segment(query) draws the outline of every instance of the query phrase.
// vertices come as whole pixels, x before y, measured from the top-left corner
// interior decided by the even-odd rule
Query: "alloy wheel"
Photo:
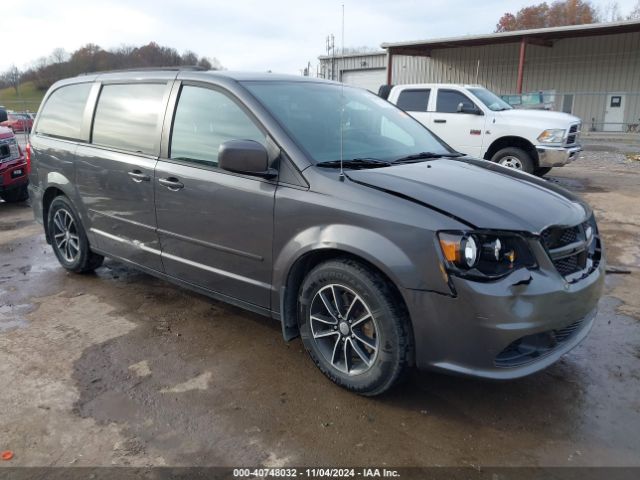
[[[73,263],[78,257],[80,253],[80,240],[75,222],[71,213],[62,208],[55,212],[53,219],[53,237],[56,248],[66,262]]]
[[[341,372],[350,375],[359,375],[370,369],[375,362],[379,349],[378,330],[375,317],[368,306],[361,297],[348,287],[337,284],[330,284],[321,288],[315,295],[311,303],[310,312],[310,323],[313,340],[326,361]]]

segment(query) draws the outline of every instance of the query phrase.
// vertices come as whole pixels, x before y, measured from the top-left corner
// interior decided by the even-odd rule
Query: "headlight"
[[[537,138],[539,142],[544,143],[561,143],[565,140],[566,129],[549,129],[542,132]]]
[[[438,232],[439,243],[444,259],[446,269],[451,273],[461,276],[482,280],[487,280],[499,278],[519,268],[536,266],[535,258],[529,248],[525,238],[517,234],[497,232],[447,232]]]

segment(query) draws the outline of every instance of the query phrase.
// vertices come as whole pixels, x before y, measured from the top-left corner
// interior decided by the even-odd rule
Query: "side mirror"
[[[272,178],[277,176],[277,170],[269,167],[269,156],[265,146],[253,140],[230,140],[220,144],[218,155],[218,164],[223,170],[266,178]]]
[[[473,114],[478,115],[483,115],[482,111],[476,106],[465,105],[463,102],[460,102],[457,107],[457,113]]]

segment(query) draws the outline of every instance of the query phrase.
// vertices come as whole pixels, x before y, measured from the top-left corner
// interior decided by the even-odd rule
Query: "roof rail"
[[[175,66],[153,67],[142,67],[100,71],[88,72],[81,73],[80,75],[102,74],[111,73],[131,72],[142,71],[205,71],[209,70],[201,66],[193,65],[185,65],[183,66]]]

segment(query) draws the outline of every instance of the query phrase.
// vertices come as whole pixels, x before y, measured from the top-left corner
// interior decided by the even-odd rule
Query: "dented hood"
[[[566,190],[548,181],[486,161],[471,159],[439,159],[420,163],[406,164],[374,169],[349,171],[347,175],[352,181],[402,197],[456,218],[474,228],[525,231],[538,234],[550,225],[571,226],[581,223],[592,213],[587,204]]]

